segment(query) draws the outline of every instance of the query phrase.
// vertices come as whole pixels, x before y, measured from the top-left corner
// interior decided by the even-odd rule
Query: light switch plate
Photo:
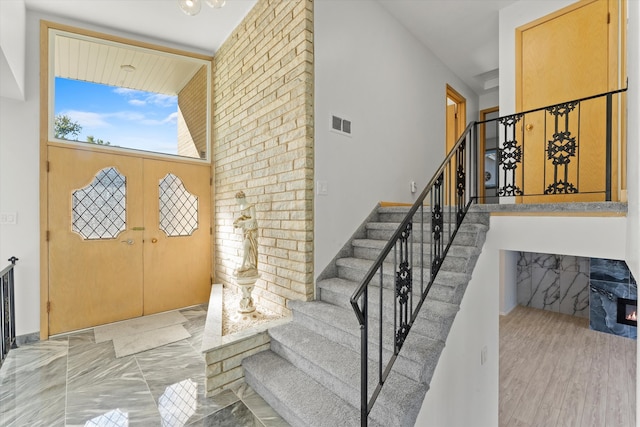
[[[17,213],[15,212],[0,212],[0,224],[17,224]]]

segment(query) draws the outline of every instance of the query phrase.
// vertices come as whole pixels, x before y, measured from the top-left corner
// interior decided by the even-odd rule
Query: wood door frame
[[[607,91],[612,91],[627,86],[626,55],[626,2],[621,2],[614,0],[607,0],[609,16],[608,41],[608,72]],[[622,93],[618,98],[618,102],[614,102],[613,109],[613,117],[619,116],[619,120],[612,130],[612,140],[618,142],[612,146],[612,154],[617,160],[615,176],[612,178],[616,184],[617,197],[618,201],[626,201],[627,188],[626,175],[627,171],[626,162],[626,122],[623,108],[626,112],[626,93]],[[516,28],[515,33],[515,72],[516,82],[515,89],[516,112],[523,111],[523,95],[522,72],[523,55],[522,50],[522,34],[527,30],[600,0],[579,0],[577,2]]]
[[[485,135],[486,125],[485,123],[481,123],[479,133],[478,170],[479,196],[481,200],[484,200],[485,194],[484,176],[485,166],[485,151],[486,139]],[[496,106],[480,110],[479,115],[479,121],[482,122],[486,120],[486,116],[491,113],[499,112],[499,106]]]
[[[458,108],[457,113],[459,116],[457,121],[455,131],[458,136],[454,137],[453,144],[454,144],[459,136],[463,133],[466,127],[466,98],[457,91],[450,85],[446,83],[445,106],[447,105],[447,100],[450,99],[456,104]],[[445,157],[449,151],[448,141],[446,141],[445,152]]]
[[[45,20],[40,20],[40,92],[40,113],[39,128],[40,132],[39,191],[40,243],[40,340],[47,340],[49,336],[49,263],[48,231],[49,227],[48,216],[48,146],[56,146],[73,147],[77,150],[100,152],[160,160],[168,160],[182,163],[203,164],[203,160],[182,158],[174,156],[141,152],[132,150],[120,150],[116,153],[113,149],[79,143],[63,143],[49,140],[49,117],[51,113],[50,90],[49,66],[50,46],[49,30],[54,29],[142,48],[209,61],[213,70],[213,57],[177,49],[80,28]],[[214,236],[211,229],[211,276],[213,277],[215,255],[213,251],[214,245]],[[208,164],[213,177],[213,156],[210,152]],[[213,179],[210,177],[211,203],[214,199]],[[210,104],[209,111],[212,125],[214,116],[213,103]],[[213,148],[213,130],[209,134],[209,147]],[[214,208],[210,212],[210,224],[214,223]]]

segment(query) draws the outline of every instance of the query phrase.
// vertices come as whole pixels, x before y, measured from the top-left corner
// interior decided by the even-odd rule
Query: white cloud
[[[153,126],[161,125],[169,123],[169,124],[173,123],[177,123],[178,114],[177,112],[173,112],[163,119],[162,120],[150,119],[146,119],[141,122],[146,125]]]
[[[175,96],[159,94],[152,94],[147,98],[147,102],[151,103],[158,106],[165,107],[170,107],[177,104],[177,97]]]
[[[106,115],[98,113],[82,111],[72,110],[67,111],[61,113],[70,117],[74,121],[79,123],[83,128],[87,127],[94,128],[108,127],[110,125],[106,119]]]
[[[114,93],[121,95],[129,99],[128,103],[135,106],[143,106],[149,104],[161,107],[171,107],[177,104],[177,96],[155,93],[148,92],[124,88],[114,88]]]

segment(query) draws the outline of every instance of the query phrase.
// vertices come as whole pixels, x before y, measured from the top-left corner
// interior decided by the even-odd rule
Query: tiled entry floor
[[[116,358],[112,341],[95,344],[93,330],[78,332],[23,346],[11,351],[0,369],[0,426],[98,426],[119,427],[123,425],[176,427],[181,426],[287,426],[285,422],[248,386],[242,385],[209,398],[204,397],[204,377],[205,363],[200,347],[206,316],[206,305],[185,309],[180,312],[189,320],[184,325],[192,336],[187,339],[123,358]]]

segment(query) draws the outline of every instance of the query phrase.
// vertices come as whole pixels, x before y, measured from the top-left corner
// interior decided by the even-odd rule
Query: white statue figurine
[[[242,248],[243,252],[241,264],[235,273],[236,277],[253,277],[258,275],[258,253],[257,240],[258,226],[256,217],[255,206],[247,202],[245,196],[244,192],[241,191],[236,194],[236,201],[240,208],[240,216],[234,222],[234,228],[241,228],[243,231],[243,241]]]

